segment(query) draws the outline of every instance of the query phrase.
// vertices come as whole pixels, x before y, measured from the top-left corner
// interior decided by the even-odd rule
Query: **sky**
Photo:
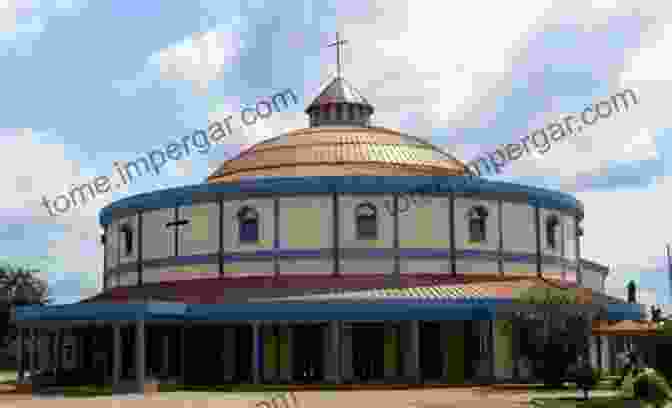
[[[3,192],[0,207],[0,261],[39,266],[56,303],[70,303],[96,294],[102,287],[102,251],[98,213],[103,206],[127,196],[159,189],[199,183],[224,160],[245,147],[288,130],[308,126],[303,110],[336,68],[335,48],[328,48],[338,30],[348,42],[342,54],[344,76],[376,107],[373,123],[425,138],[466,162],[504,143],[514,143],[535,129],[627,89],[635,91],[639,103],[553,145],[546,153],[524,156],[488,178],[531,185],[572,193],[583,203],[585,211],[582,257],[611,267],[607,293],[623,297],[628,280],[638,281],[642,303],[670,304],[670,288],[665,259],[666,230],[671,221],[664,217],[667,199],[672,193],[672,165],[665,164],[665,154],[672,151],[672,126],[667,91],[672,91],[672,11],[666,2],[600,0],[528,1],[515,8],[510,2],[472,0],[455,7],[452,2],[398,1],[192,1],[188,2],[55,0],[49,1],[11,0],[0,3],[0,184]],[[299,103],[249,127],[242,127],[205,153],[193,153],[183,160],[168,162],[158,175],[148,174],[58,216],[50,216],[42,203],[98,176],[111,174],[114,162],[130,161],[230,114],[289,87],[299,96]]]

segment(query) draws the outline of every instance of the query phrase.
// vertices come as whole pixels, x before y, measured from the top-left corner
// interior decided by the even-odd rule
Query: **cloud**
[[[244,44],[238,33],[242,31],[246,21],[240,17],[233,17],[233,23],[226,25],[220,25],[212,30],[193,33],[180,41],[159,50],[149,56],[146,64],[133,80],[127,81],[116,81],[122,95],[135,95],[138,89],[144,89],[153,85],[157,79],[165,82],[170,81],[187,81],[191,83],[193,94],[197,96],[206,95],[211,81],[222,79],[228,65],[236,63]]]
[[[194,33],[191,37],[176,45],[162,49],[150,58],[158,60],[162,80],[184,80],[193,82],[195,94],[203,94],[207,92],[209,82],[221,78],[226,64],[230,64],[238,56],[242,43],[237,34],[233,32],[210,31],[202,33]]]
[[[97,215],[100,208],[112,201],[111,196],[102,196],[88,202],[82,207],[73,209],[61,216],[50,216],[41,202],[42,194],[51,200],[58,194],[64,193],[70,185],[90,182],[94,170],[81,167],[77,161],[67,158],[71,153],[63,144],[49,143],[50,133],[36,132],[31,129],[0,129],[0,147],[4,154],[0,167],[0,184],[13,193],[4,195],[0,216],[2,220],[14,219],[16,223],[46,225],[63,232],[58,237],[48,238],[47,256],[62,260],[59,268],[69,277],[80,281],[81,296],[90,296],[95,294],[102,285],[101,279],[103,250],[99,243],[99,229]]]

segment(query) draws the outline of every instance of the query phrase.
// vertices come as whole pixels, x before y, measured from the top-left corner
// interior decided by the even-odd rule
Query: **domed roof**
[[[388,176],[440,176],[465,175],[468,171],[463,163],[429,143],[415,137],[384,128],[350,128],[326,127],[296,130],[257,144],[237,157],[227,161],[208,177],[207,181],[211,183],[238,181],[242,178],[259,177],[350,176],[357,175]]]
[[[337,76],[323,88],[319,95],[305,110],[310,119],[310,128],[295,130],[259,143],[232,159],[226,161],[206,179],[208,183],[232,182],[251,177],[362,176],[449,176],[470,174],[463,163],[426,141],[391,129],[370,126],[370,117],[375,110],[364,97],[342,77]]]

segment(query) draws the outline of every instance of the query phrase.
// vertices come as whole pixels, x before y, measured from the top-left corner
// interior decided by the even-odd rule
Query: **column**
[[[411,383],[419,383],[421,380],[421,376],[419,356],[419,321],[415,320],[407,321],[407,351],[404,355],[405,360],[406,376]]]
[[[42,344],[41,333],[41,329],[35,329],[35,369],[34,371],[36,375],[41,369],[42,367],[42,362],[43,354],[41,348]]]
[[[113,364],[112,385],[115,386],[119,385],[121,374],[122,356],[121,333],[121,329],[119,324],[113,324],[113,337],[112,341],[113,345]]]
[[[35,331],[31,328],[28,329],[28,368],[29,374],[31,381],[35,371],[35,339],[34,337]]]
[[[353,327],[346,327],[345,322],[341,322],[341,360],[341,381],[351,381],[353,378],[353,371],[352,334]]]
[[[161,372],[162,376],[167,377],[170,371],[170,355],[169,351],[170,343],[169,335],[165,334],[162,339],[162,360],[163,358]]]
[[[236,357],[237,353],[236,348],[236,327],[226,326],[223,330],[222,352],[224,357],[223,360],[224,367],[223,368],[223,379],[225,383],[232,382],[236,375]]]
[[[260,326],[259,322],[254,321],[256,322],[252,322],[252,343],[253,341],[252,350],[252,378],[254,384],[260,384],[260,366],[259,362],[260,356]]]
[[[24,329],[20,327],[17,327],[16,353],[17,359],[17,384],[21,384],[24,380],[24,366],[23,368],[24,360],[23,356],[24,350]]]
[[[57,370],[61,370],[63,367],[63,363],[64,341],[64,329],[60,328],[57,331],[57,335],[56,358],[56,366]]]
[[[328,324],[328,334],[329,344],[328,359],[329,363],[328,366],[327,381],[337,384],[341,382],[341,372],[340,368],[342,355],[341,350],[341,340],[340,321],[330,321]]]
[[[137,385],[140,392],[144,392],[145,376],[145,366],[146,362],[145,355],[145,324],[144,320],[140,319],[136,323],[136,333],[135,344],[136,348],[135,352],[136,378]]]
[[[395,339],[395,327],[392,322],[386,321],[384,324],[384,341],[386,343],[382,345],[384,349],[384,377],[386,382],[390,382],[397,377],[397,372],[396,367],[398,363],[395,358],[395,364],[393,364],[388,360],[390,356],[389,353],[393,352],[395,356],[399,355],[398,350],[390,350],[398,347],[397,339]]]
[[[599,359],[597,343],[600,339],[596,336],[592,336],[592,335],[588,338],[590,338],[590,347],[589,351],[590,355],[590,361],[591,367],[595,368],[599,368]]]
[[[186,330],[188,323],[184,323],[180,328],[180,343],[179,341],[180,347],[180,383],[185,385],[186,377],[185,354]]]
[[[604,336],[599,336],[599,338],[602,343],[601,349],[602,353],[603,370],[611,374],[610,352],[610,349],[607,338]]]
[[[286,349],[282,351],[286,351],[286,366],[282,367],[285,371],[283,378],[286,382],[291,382],[293,377],[293,335],[294,335],[292,327],[288,323],[284,327],[285,333]]]

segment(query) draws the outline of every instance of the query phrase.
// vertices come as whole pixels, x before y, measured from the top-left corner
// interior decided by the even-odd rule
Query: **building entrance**
[[[352,363],[353,373],[355,380],[364,382],[384,379],[384,355],[385,333],[383,324],[352,324]]]
[[[324,378],[325,340],[325,327],[322,325],[300,325],[292,327],[292,363],[293,379],[298,382],[304,383],[321,382]]]
[[[443,351],[443,345],[441,339],[440,322],[422,322],[420,326],[420,359],[421,371],[423,380],[435,381],[442,378],[443,370],[443,362],[444,358]]]

